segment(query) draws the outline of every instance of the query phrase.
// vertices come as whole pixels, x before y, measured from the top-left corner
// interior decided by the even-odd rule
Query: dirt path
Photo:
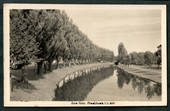
[[[127,67],[129,66],[123,65],[122,65],[117,66],[127,72],[132,74],[135,75],[145,78],[149,79],[156,82],[161,83],[161,70],[149,69],[143,68],[142,66],[138,66],[134,65]]]
[[[83,69],[87,69],[91,67],[105,65],[112,64],[110,63],[96,63],[94,64],[80,65],[78,66],[68,67],[60,69],[55,70],[52,72],[44,75],[42,79],[37,80],[33,80],[29,81],[36,89],[31,90],[29,89],[14,89],[13,93],[12,91],[11,94],[11,101],[51,101],[54,97],[54,91],[56,87],[56,83],[63,79],[66,75],[76,71],[79,70]]]

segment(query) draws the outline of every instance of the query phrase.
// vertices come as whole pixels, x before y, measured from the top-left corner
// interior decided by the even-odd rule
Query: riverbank
[[[146,68],[142,66],[132,65],[129,66],[125,65],[118,65],[118,68],[122,69],[126,72],[130,73],[134,75],[148,79],[158,83],[161,83],[161,69],[152,69]]]
[[[54,98],[55,94],[54,90],[56,89],[56,83],[57,83],[62,80],[65,76],[71,74],[76,71],[81,70],[89,69],[93,67],[100,67],[105,66],[109,66],[113,63],[95,63],[93,64],[77,65],[78,66],[67,67],[55,70],[52,72],[45,74],[41,79],[35,80],[29,80],[29,83],[35,88],[33,89],[16,89],[16,87],[12,93],[11,91],[10,97],[11,101],[50,101]]]

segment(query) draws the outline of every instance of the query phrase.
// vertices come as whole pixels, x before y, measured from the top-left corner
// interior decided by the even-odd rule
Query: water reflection
[[[82,77],[77,77],[77,78],[71,81],[69,81],[60,88],[57,89],[56,87],[55,91],[55,98],[52,100],[57,101],[81,101],[85,99],[88,94],[93,88],[96,84],[102,80],[103,80],[109,77],[113,74],[113,70],[115,69],[112,68],[107,68],[97,71],[95,71],[91,72],[91,74],[80,76]]]
[[[127,85],[131,83],[131,85],[133,89],[133,90],[137,90],[140,94],[144,91],[146,93],[146,97],[149,99],[153,98],[151,97],[155,95],[160,96],[161,94],[161,84],[159,83],[154,82],[147,79],[141,78],[137,76],[130,74],[120,69],[117,69],[117,83],[119,88],[122,89],[125,84]]]
[[[81,76],[71,81],[69,81],[60,88],[56,88],[55,91],[55,96],[54,101],[73,101],[92,100],[96,100],[109,101],[107,100],[116,101],[145,101],[149,100],[151,101],[153,100],[160,101],[161,97],[161,84],[130,74],[120,69],[115,69],[114,71],[114,68],[110,67],[111,68],[107,68],[100,70],[91,72],[91,74]]]

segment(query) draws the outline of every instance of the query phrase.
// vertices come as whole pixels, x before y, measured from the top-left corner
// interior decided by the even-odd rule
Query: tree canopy
[[[160,65],[161,63],[161,46],[160,44],[158,50],[154,53],[149,51],[143,52],[132,52],[128,54],[126,49],[123,43],[120,43],[118,46],[118,61],[122,63],[123,64],[130,64],[141,65],[145,65],[145,64],[147,65],[156,64]]]
[[[124,59],[126,59],[128,55],[127,51],[123,43],[120,43],[118,46],[118,61],[123,62],[124,62]]]
[[[62,57],[64,61],[65,60],[69,60],[69,61],[73,60],[84,61],[93,62],[99,60],[97,59],[101,59],[104,61],[112,61],[114,55],[112,51],[99,47],[92,42],[92,41],[88,39],[87,35],[86,35],[80,31],[78,27],[74,24],[73,25],[72,19],[70,19],[64,11],[58,10],[31,10],[25,9],[17,10],[13,9],[15,10],[10,10],[10,60],[16,63],[18,62],[21,64],[34,62],[39,63],[40,67],[42,65],[43,61],[49,61],[49,67],[53,60],[58,60],[59,57]]]

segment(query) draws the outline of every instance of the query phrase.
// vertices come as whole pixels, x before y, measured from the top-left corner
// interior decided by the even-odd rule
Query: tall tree
[[[35,62],[38,64],[37,73],[41,73],[41,71],[44,61],[48,61],[49,67],[49,71],[52,71],[52,64],[53,60],[57,60],[57,64],[58,62],[59,57],[61,57],[65,60],[71,61],[72,60],[85,61],[89,63],[91,61],[95,62],[98,58],[101,58],[106,61],[111,61],[111,60],[114,56],[112,51],[99,47],[89,40],[87,36],[83,33],[79,29],[72,21],[67,15],[64,11],[56,10],[29,10],[26,9],[22,10],[11,10],[10,15],[10,53],[11,61],[21,62],[24,66],[25,63]]]
[[[41,27],[42,27],[41,31],[38,37],[37,36],[37,40],[40,44],[40,46],[39,48],[43,51],[41,51],[42,53],[38,56],[44,59],[40,62],[38,63],[40,69],[42,65],[44,60],[48,61],[49,63],[49,71],[52,71],[52,63],[54,59],[58,59],[59,56],[63,55],[62,53],[66,51],[64,51],[67,47],[67,43],[64,38],[64,33],[62,29],[64,25],[63,26],[64,21],[62,17],[63,16],[60,10],[42,10],[40,15],[39,17],[40,21],[42,16],[43,19],[42,20],[43,23]]]
[[[120,43],[118,46],[118,60],[123,63],[124,61],[123,60],[128,54],[126,48],[125,48],[123,43]]]
[[[38,48],[39,44],[36,41],[36,37],[35,39],[36,32],[33,31],[35,31],[37,27],[34,25],[36,25],[36,21],[32,20],[33,16],[34,18],[35,13],[30,13],[30,11],[26,10],[11,10],[10,13],[10,62],[11,64],[15,64],[19,67],[17,68],[22,68],[25,64],[29,64],[31,62],[36,60],[37,59],[36,55],[39,53],[39,49]]]
[[[155,53],[156,59],[157,57],[157,62],[156,62],[158,66],[159,69],[159,65],[160,66],[162,61],[161,58],[162,58],[161,53],[162,52],[161,49],[161,44],[157,47],[158,49]]]

